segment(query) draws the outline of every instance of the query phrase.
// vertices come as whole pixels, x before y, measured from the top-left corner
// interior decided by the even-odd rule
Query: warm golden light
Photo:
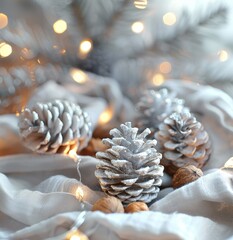
[[[139,9],[145,9],[147,6],[147,0],[135,0],[134,2],[134,6]]]
[[[79,48],[79,52],[84,55],[88,54],[91,50],[92,48],[92,41],[89,39],[85,39],[87,40],[83,40],[80,44]]]
[[[1,29],[5,28],[8,24],[8,19],[7,15],[3,14],[5,13],[0,13],[0,29]]]
[[[66,53],[66,49],[62,49],[61,48],[60,53],[64,55]]]
[[[219,61],[224,62],[228,60],[228,52],[226,50],[222,50],[218,52]]]
[[[4,42],[0,43],[0,57],[4,58],[5,57],[9,57],[7,56],[11,55],[12,51],[12,47],[8,44]]]
[[[131,27],[131,30],[135,33],[139,34],[140,33],[144,30],[144,24],[143,23],[138,21],[139,22],[134,22]]]
[[[74,68],[73,67],[70,71],[70,74],[74,81],[75,81],[80,84],[82,84],[86,83],[88,78],[86,74],[82,70]]]
[[[99,120],[100,124],[105,124],[109,122],[112,118],[112,113],[111,109],[107,109],[100,115]]]
[[[159,69],[161,72],[166,74],[171,72],[172,68],[171,64],[168,62],[163,62],[159,65]]]
[[[71,157],[74,161],[77,161],[78,157],[76,151],[74,150],[70,150],[68,154],[70,158]]]
[[[66,236],[65,240],[88,240],[88,238],[85,234],[78,230],[73,230],[69,232]]]
[[[82,201],[84,196],[84,192],[82,188],[80,186],[78,187],[77,188],[75,194],[76,198],[81,201]]]
[[[166,13],[163,17],[163,21],[165,25],[170,26],[174,25],[176,22],[176,15],[174,14],[175,13],[170,12]]]
[[[155,74],[152,79],[152,81],[155,86],[159,86],[163,84],[164,82],[164,76],[163,75],[158,73],[159,74]]]
[[[57,20],[53,25],[53,28],[55,33],[60,34],[64,33],[67,29],[67,25],[66,21],[65,21],[61,19]]]

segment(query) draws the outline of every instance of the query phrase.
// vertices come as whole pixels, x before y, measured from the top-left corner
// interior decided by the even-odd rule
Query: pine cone
[[[211,150],[210,147],[210,143],[208,133],[204,129],[203,125],[197,121],[195,117],[191,115],[191,113],[187,111],[183,111],[182,113],[174,113],[164,120],[164,121],[159,127],[159,131],[155,135],[155,137],[158,141],[160,146],[160,150],[163,154],[163,158],[161,162],[164,165],[167,172],[172,175],[176,172],[177,169],[186,165],[193,165],[200,168],[206,163],[209,158]]]
[[[38,103],[30,109],[26,108],[22,113],[20,117],[19,127],[21,136],[27,147],[34,151],[41,153],[67,153],[71,150],[79,151],[85,147],[90,139],[92,134],[91,124],[88,117],[87,113],[83,112],[81,108],[76,104],[65,101],[55,100],[57,101],[46,103],[47,104]]]
[[[116,129],[112,129],[109,134],[113,136],[112,140],[108,138],[103,139],[103,143],[110,147],[104,152],[98,152],[96,156],[100,161],[98,165],[95,174],[99,180],[102,190],[109,195],[117,197],[125,204],[137,201],[142,201],[148,203],[157,197],[159,191],[159,187],[162,182],[161,177],[163,174],[163,166],[159,165],[162,155],[155,149],[157,142],[156,140],[145,140],[146,136],[151,133],[149,129],[144,130],[141,134],[138,135],[138,128],[132,128],[130,122],[121,125],[121,130]]]
[[[185,108],[184,105],[184,100],[176,98],[175,98],[174,94],[169,93],[167,89],[163,88],[158,91],[152,90],[147,90],[141,98],[137,105],[137,109],[138,109],[140,114],[138,119],[137,122],[138,126],[140,129],[144,129],[147,127],[149,127],[153,134],[158,128],[159,124],[167,117],[174,112],[180,112]]]

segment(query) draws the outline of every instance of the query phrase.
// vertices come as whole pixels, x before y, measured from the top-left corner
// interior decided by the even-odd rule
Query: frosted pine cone
[[[159,124],[167,117],[174,112],[180,112],[185,108],[184,105],[184,100],[176,98],[171,94],[169,94],[168,89],[164,88],[158,91],[152,90],[147,90],[141,98],[137,106],[138,109],[140,114],[138,120],[138,127],[141,129],[145,129],[147,126],[154,133],[158,128]]]
[[[155,135],[155,137],[158,141],[160,146],[160,150],[163,154],[163,158],[161,163],[165,166],[166,171],[172,175],[176,172],[177,169],[186,165],[193,165],[200,168],[206,163],[209,158],[211,150],[210,147],[210,143],[208,133],[204,129],[203,125],[199,122],[196,119],[190,112],[186,111],[180,113],[174,113],[164,120],[164,121],[159,127],[159,131]]]
[[[138,128],[132,128],[130,122],[121,125],[121,130],[116,129],[112,129],[109,134],[113,136],[112,140],[108,138],[103,139],[103,143],[110,147],[104,152],[98,152],[96,156],[100,161],[98,165],[95,174],[99,180],[102,190],[109,195],[117,197],[125,204],[137,201],[142,201],[148,203],[157,197],[159,191],[159,187],[162,182],[161,178],[163,174],[163,166],[159,165],[162,155],[155,149],[157,142],[156,140],[146,140],[146,136],[151,133],[149,129],[144,130],[141,134],[138,135]]]
[[[19,126],[20,133],[25,144],[28,148],[36,152],[43,153],[67,153],[71,150],[79,151],[85,147],[90,139],[92,134],[91,128],[91,124],[87,113],[83,112],[81,108],[76,104],[65,101],[55,100],[57,101],[46,103],[47,104],[38,103],[30,109],[26,108],[24,112],[23,111],[20,117]]]

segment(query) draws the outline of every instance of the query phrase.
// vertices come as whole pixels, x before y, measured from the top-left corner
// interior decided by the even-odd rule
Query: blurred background
[[[229,95],[233,96],[233,60],[232,56],[233,44],[233,2],[228,0],[136,0],[1,0],[0,7],[0,113],[17,113],[23,108],[35,89],[50,80],[63,84],[73,82],[82,89],[82,86],[91,87],[90,77],[97,80],[101,77],[108,79],[115,79],[125,96],[133,100],[147,87],[158,87],[170,79],[177,79],[177,81],[192,81],[203,84],[208,84],[226,91]]]

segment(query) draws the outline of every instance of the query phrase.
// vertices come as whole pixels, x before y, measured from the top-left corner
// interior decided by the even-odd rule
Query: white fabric
[[[107,215],[99,212],[90,212],[92,204],[103,195],[94,174],[97,159],[87,156],[81,156],[80,170],[82,174],[82,183],[79,182],[75,163],[69,156],[61,155],[42,155],[29,153],[21,144],[17,131],[17,118],[11,115],[0,116],[0,163],[0,239],[24,240],[29,239],[62,239],[73,224],[82,210],[80,202],[76,199],[75,194],[78,187],[83,188],[84,209],[88,211],[85,220],[80,229],[88,235],[91,240],[109,239],[113,240],[124,239],[189,239],[214,239],[218,240],[225,239],[233,239],[233,170],[227,170],[219,169],[233,154],[233,100],[220,91],[209,87],[200,87],[194,84],[186,84],[171,81],[168,86],[178,91],[179,95],[185,99],[192,110],[199,113],[199,117],[211,136],[213,150],[210,161],[205,167],[205,175],[198,180],[174,191],[149,207],[151,211],[132,214],[111,214]]]

